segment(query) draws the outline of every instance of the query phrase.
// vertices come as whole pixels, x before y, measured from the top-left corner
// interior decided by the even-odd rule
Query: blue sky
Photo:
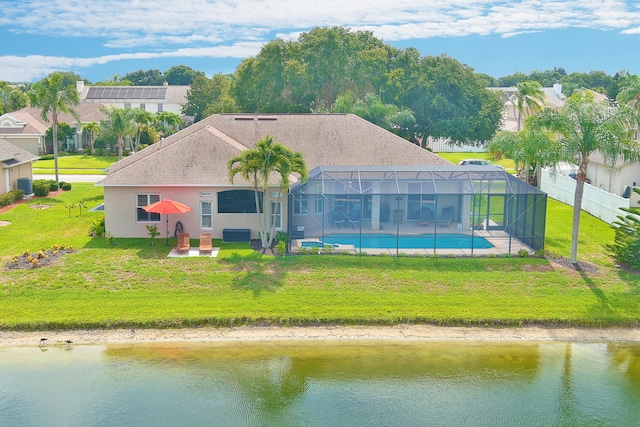
[[[93,82],[138,70],[158,69],[164,72],[172,66],[185,64],[210,76],[216,73],[231,73],[243,59],[257,54],[263,44],[276,38],[291,40],[314,27],[342,26],[357,30],[369,30],[386,43],[400,48],[415,47],[424,55],[447,54],[478,71],[498,78],[519,71],[527,73],[561,67],[569,73],[599,70],[612,75],[621,70],[640,75],[640,2],[633,0],[371,0],[364,2],[345,0],[152,0],[0,0],[0,80],[15,82],[37,81],[51,72],[61,70],[72,71]]]

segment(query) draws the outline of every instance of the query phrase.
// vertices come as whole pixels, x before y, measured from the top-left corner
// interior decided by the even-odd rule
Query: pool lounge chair
[[[212,234],[210,233],[201,233],[200,235],[200,239],[199,250],[200,254],[211,254],[213,249],[212,244]]]
[[[431,208],[427,207],[422,207],[420,213],[420,217],[418,222],[418,226],[426,227],[430,225],[430,224],[433,219],[433,212]]]
[[[188,253],[190,249],[190,240],[189,233],[179,233],[178,236],[178,243],[176,247],[176,251],[178,254],[183,253]]]
[[[438,227],[439,226],[448,226],[453,222],[454,218],[454,210],[453,206],[449,206],[449,207],[442,208],[440,217],[437,222]]]

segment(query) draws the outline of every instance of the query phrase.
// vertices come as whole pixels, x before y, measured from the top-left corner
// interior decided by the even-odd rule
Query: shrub
[[[104,217],[99,220],[94,221],[91,225],[89,229],[89,235],[93,237],[100,238],[106,237],[105,236],[105,221]]]
[[[2,195],[0,195],[0,207],[8,206],[18,200],[22,199],[24,196],[24,190],[13,190],[9,192]]]
[[[529,257],[529,253],[528,251],[524,249],[520,249],[518,252],[518,257],[522,258],[526,258]]]
[[[50,189],[50,185],[48,181],[44,180],[34,180],[33,183],[33,191],[35,196],[42,197],[46,197],[49,193]]]
[[[615,231],[614,238],[614,243],[606,246],[609,253],[618,264],[635,270],[640,269],[640,207],[620,208],[628,214],[624,215],[619,215],[617,220],[612,225]],[[640,194],[639,188],[633,188],[633,191]]]
[[[287,242],[283,240],[280,240],[275,246],[276,251],[278,255],[282,256],[286,254],[287,250]]]
[[[62,185],[60,186],[63,191],[70,191],[72,187],[73,186],[69,183],[65,182],[60,184]]]
[[[54,181],[55,180],[50,180],[49,183],[49,190],[52,191],[56,191],[59,189],[59,185],[58,182]]]
[[[54,159],[54,155],[52,154],[47,154],[40,156],[39,160],[52,160]]]

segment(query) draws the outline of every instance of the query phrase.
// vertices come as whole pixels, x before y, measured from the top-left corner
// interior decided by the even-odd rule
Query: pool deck
[[[443,255],[466,256],[498,256],[508,254],[517,255],[520,250],[525,250],[530,254],[534,253],[533,249],[513,237],[509,243],[509,235],[502,231],[492,231],[478,230],[473,233],[473,237],[482,237],[488,240],[495,247],[484,249],[485,248],[463,249],[448,248],[428,249],[421,249],[411,248],[407,249],[399,248],[400,249],[392,248],[388,249],[384,248],[363,248],[362,253],[373,255],[407,255],[422,256]],[[332,250],[333,253],[344,252],[355,254],[359,252],[354,245],[336,245]],[[304,239],[297,239],[292,241],[292,251],[300,251],[303,242],[318,242],[317,238],[306,238]],[[455,233],[458,234],[465,234],[471,236],[469,232],[465,233]]]

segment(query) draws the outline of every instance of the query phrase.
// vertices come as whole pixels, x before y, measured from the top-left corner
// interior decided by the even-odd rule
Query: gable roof
[[[20,164],[36,161],[39,157],[1,138],[0,139],[0,163],[4,169],[5,168],[13,167]]]
[[[179,186],[200,185],[230,185],[228,178],[227,161],[245,149],[252,149],[258,141],[268,136],[292,150],[302,153],[309,170],[319,166],[451,166],[450,162],[352,114],[285,114],[269,115],[247,114],[221,114],[211,116],[112,165],[106,178],[100,181],[100,185],[169,185]],[[234,180],[237,185],[242,180]]]

